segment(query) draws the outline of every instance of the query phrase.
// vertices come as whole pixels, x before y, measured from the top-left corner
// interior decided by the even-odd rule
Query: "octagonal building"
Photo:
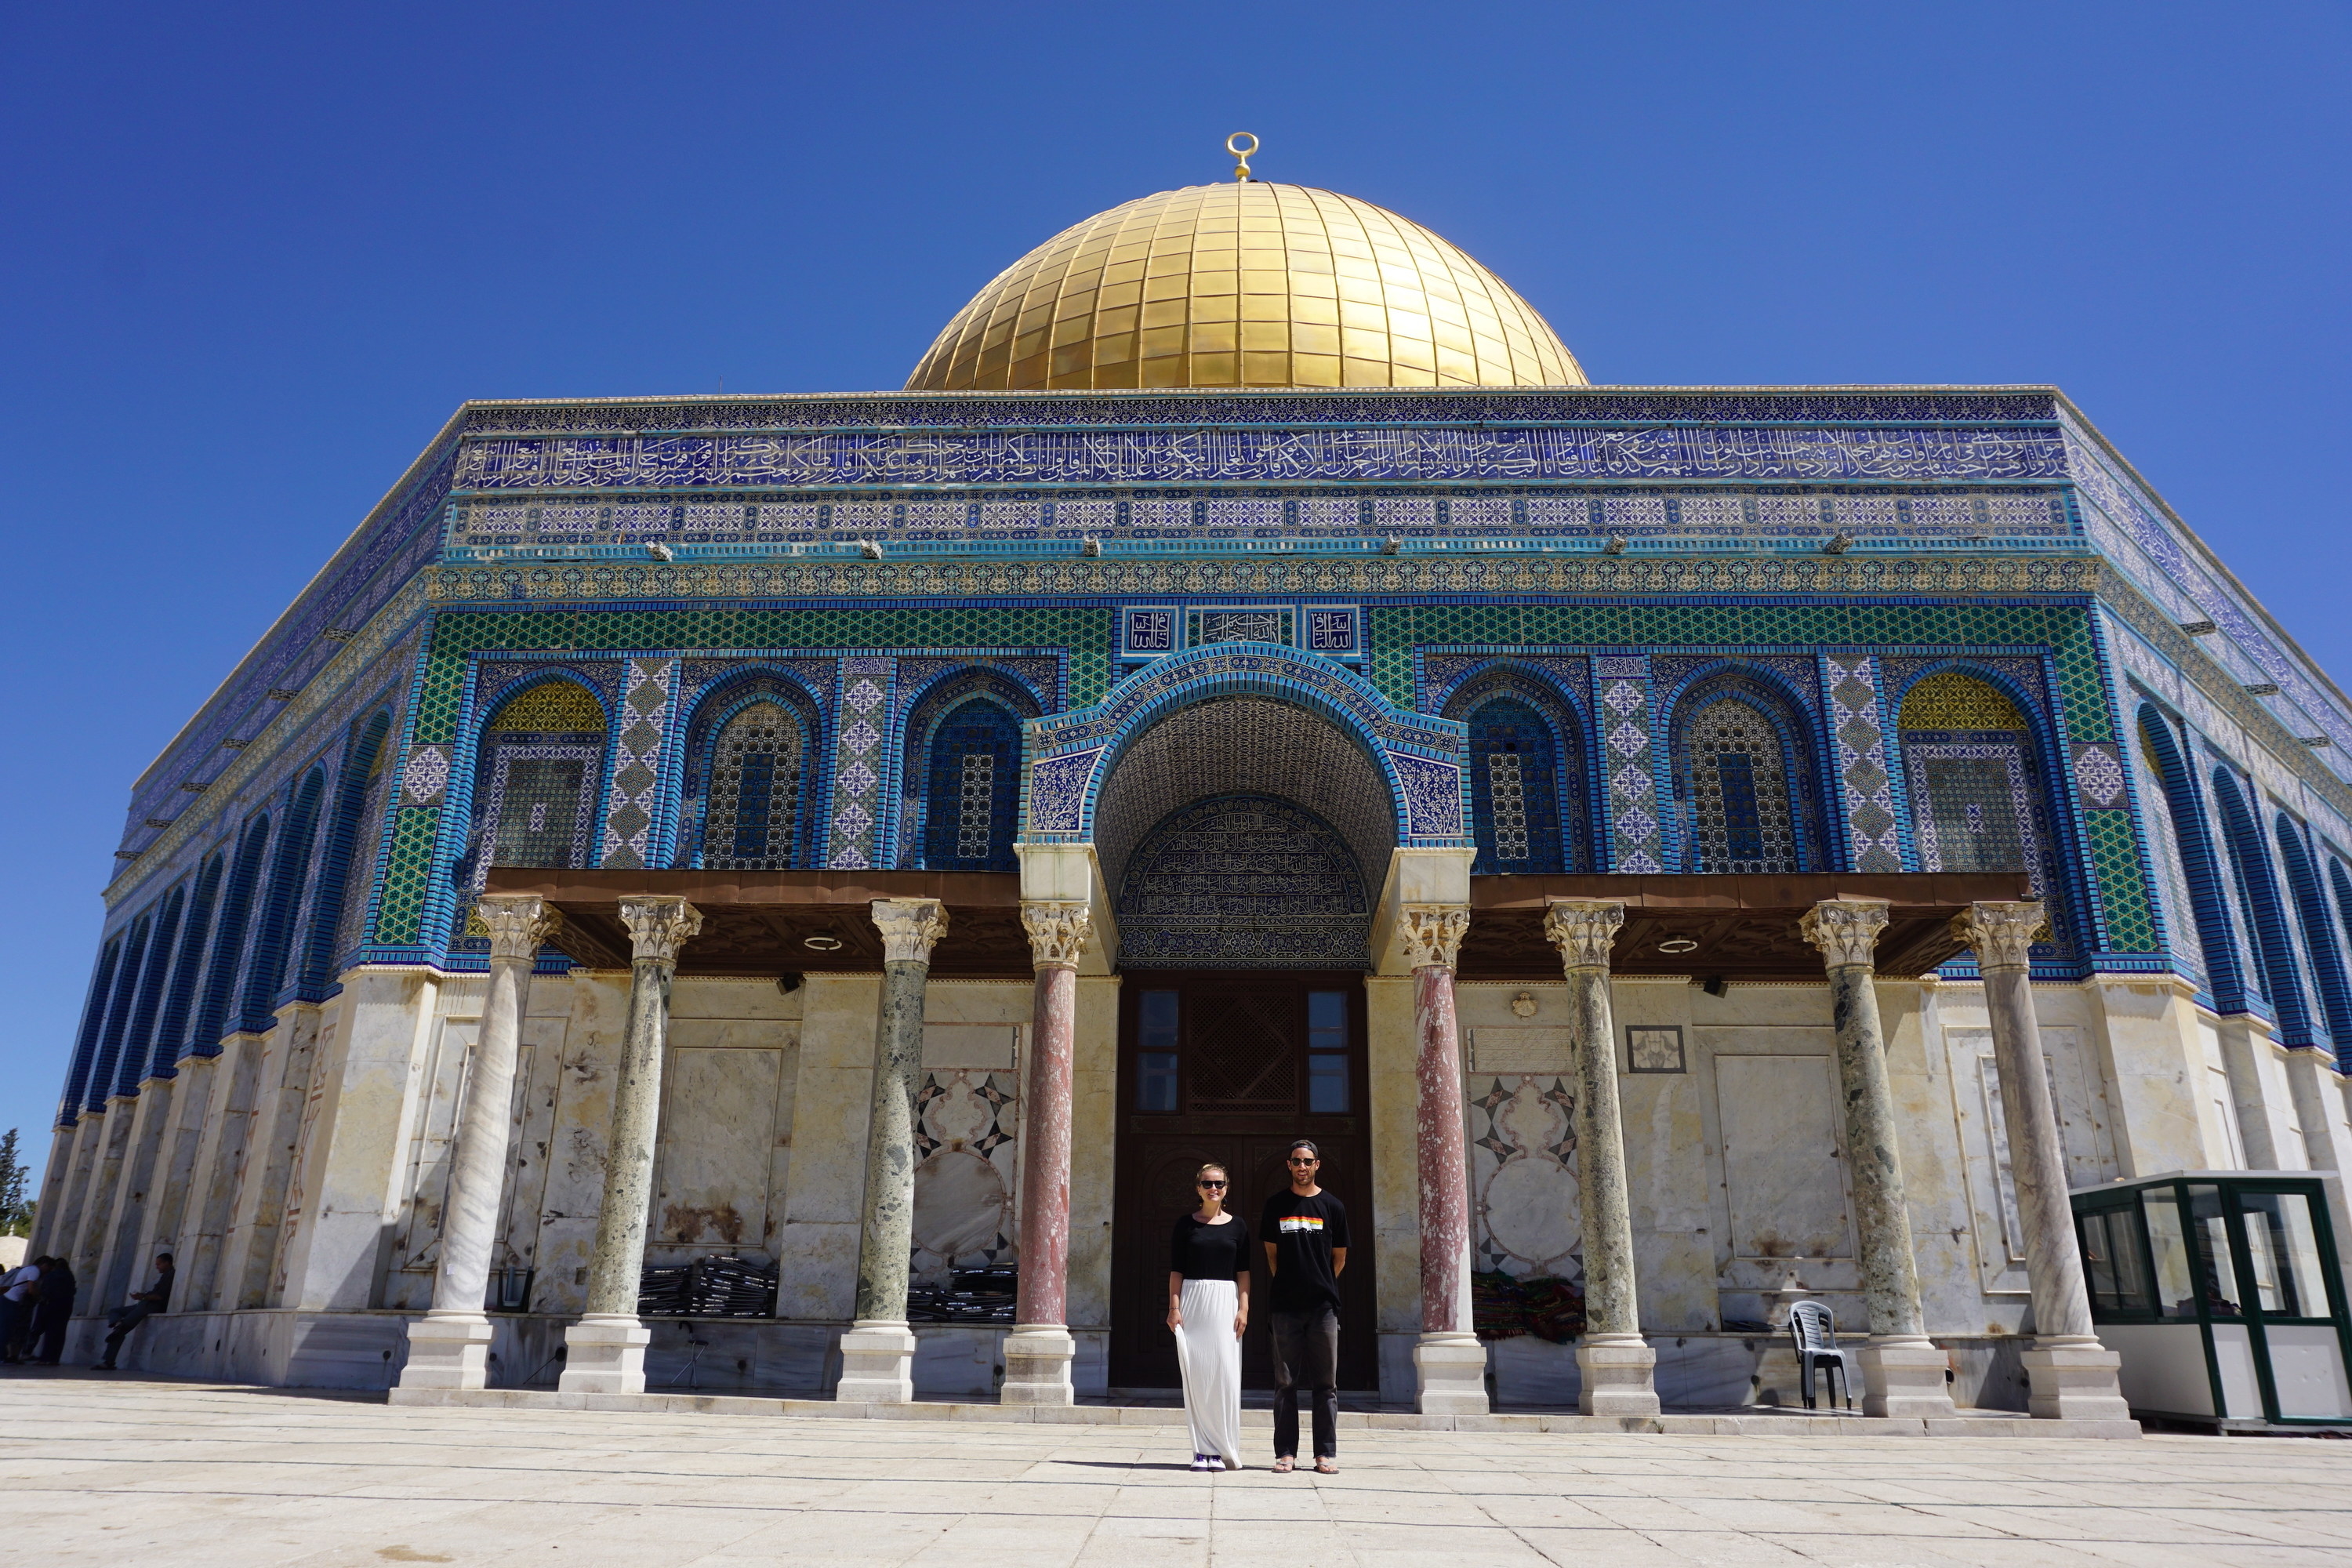
[[[1420,225],[1351,195],[1245,181],[1150,195],[1075,225],[1003,270],[945,326],[899,392],[467,403],[133,786],[57,1121],[32,1251],[69,1259],[85,1303],[68,1353],[87,1355],[158,1250],[178,1257],[173,1298],[125,1353],[161,1372],[463,1402],[483,1391],[729,1391],[848,1401],[1106,1402],[1176,1383],[1164,1315],[1166,1236],[1202,1161],[1227,1163],[1249,1218],[1305,1136],[1353,1219],[1341,1313],[1343,1394],[1439,1415],[1533,1406],[1612,1416],[1790,1399],[1776,1357],[1790,1302],[1817,1299],[1859,1333],[1874,1414],[1922,1415],[1958,1404],[2094,1420],[2164,1408],[2135,1376],[2116,1262],[2069,1221],[2064,1191],[2172,1172],[2342,1171],[2352,1160],[2339,1052],[2352,1047],[2352,706],[2064,395],[2046,386],[1597,387],[1530,302]]]

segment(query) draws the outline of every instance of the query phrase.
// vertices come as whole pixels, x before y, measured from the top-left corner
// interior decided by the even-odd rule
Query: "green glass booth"
[[[2352,1334],[2331,1218],[2333,1173],[2183,1172],[2075,1190],[2072,1199],[2098,1336],[2121,1357],[2121,1387],[2136,1415],[2231,1428],[2352,1423]]]

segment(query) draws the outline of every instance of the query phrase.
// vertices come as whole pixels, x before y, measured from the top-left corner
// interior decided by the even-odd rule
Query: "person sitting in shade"
[[[134,1293],[130,1303],[110,1313],[110,1331],[104,1342],[102,1358],[93,1365],[95,1370],[117,1370],[117,1357],[123,1341],[148,1318],[167,1307],[174,1278],[174,1260],[169,1253],[157,1257],[155,1279],[147,1290]]]

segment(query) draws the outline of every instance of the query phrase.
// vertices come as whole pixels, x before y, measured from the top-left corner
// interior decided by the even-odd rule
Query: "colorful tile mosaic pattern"
[[[678,661],[675,658],[629,660],[620,713],[614,769],[606,804],[599,864],[609,868],[642,868],[651,863],[652,846],[658,841],[657,824],[664,812],[664,758],[678,689]]]
[[[1886,748],[1886,736],[1879,702],[1877,661],[1868,654],[1824,652],[1821,657],[1822,690],[1829,705],[1849,865],[1858,872],[1898,872],[1905,868],[1901,821],[1893,795],[1894,772]]]
[[[1664,869],[1659,804],[1663,797],[1656,758],[1652,754],[1651,662],[1644,655],[1598,655],[1591,660],[1596,718],[1602,735],[1599,753],[1606,785],[1610,868],[1630,874],[1652,874]]]
[[[844,659],[841,671],[842,689],[835,723],[837,750],[826,866],[838,869],[867,869],[874,866],[881,808],[881,768],[889,764],[882,750],[883,732],[876,721],[887,719],[887,706],[895,679],[896,661],[888,658],[865,657]]]

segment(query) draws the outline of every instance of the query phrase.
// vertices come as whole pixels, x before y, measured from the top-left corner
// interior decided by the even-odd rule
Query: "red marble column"
[[[1069,1233],[1069,1185],[1076,989],[1075,964],[1041,964],[1035,973],[1032,1037],[1022,1115],[1022,1215],[1017,1321],[1029,1325],[1065,1325]]]
[[[1071,1372],[1076,1346],[1066,1327],[1070,1163],[1076,1017],[1076,968],[1090,934],[1090,910],[1082,902],[1029,901],[1022,906],[1022,919],[1031,941],[1035,974],[1032,1024],[1022,1105],[1022,1189],[1020,1196],[1020,1269],[1015,1323],[1003,1346],[1005,1371],[1002,1397],[1007,1405],[1067,1405],[1076,1403]]]
[[[1454,905],[1407,905],[1401,911],[1401,932],[1409,949],[1415,984],[1418,1211],[1422,1296],[1422,1334],[1415,1350],[1419,1409],[1425,1414],[1486,1414],[1486,1351],[1475,1337],[1469,1307],[1469,1208],[1462,1059],[1454,995],[1454,963],[1470,919],[1467,909]]]

